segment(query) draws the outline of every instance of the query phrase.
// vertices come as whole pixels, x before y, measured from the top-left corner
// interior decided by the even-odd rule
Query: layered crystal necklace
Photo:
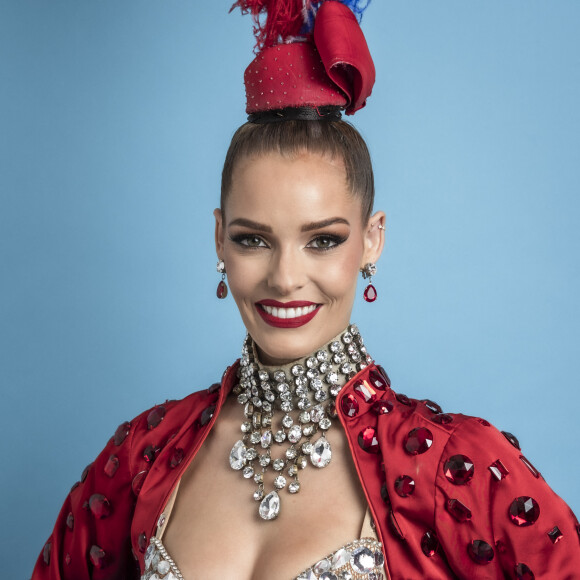
[[[352,324],[341,334],[310,356],[277,369],[259,364],[254,342],[249,335],[245,338],[238,374],[239,383],[233,389],[239,403],[244,406],[245,419],[241,426],[243,437],[234,444],[229,459],[232,469],[241,471],[243,477],[254,482],[257,486],[253,494],[254,500],[259,501],[258,513],[263,520],[273,520],[280,514],[281,500],[278,490],[286,489],[293,495],[300,491],[299,472],[309,465],[319,468],[325,468],[331,461],[332,449],[325,435],[336,416],[335,400],[342,387],[359,371],[372,362],[356,324]],[[271,468],[275,473],[272,492],[265,491],[265,475]],[[273,454],[274,443],[281,452]]]

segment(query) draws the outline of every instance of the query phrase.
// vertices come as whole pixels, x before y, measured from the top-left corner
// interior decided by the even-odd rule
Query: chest
[[[166,526],[163,542],[187,580],[216,577],[288,580],[340,547],[359,537],[366,507],[366,501],[348,449],[346,438],[339,426],[328,433],[333,455],[330,464],[322,469],[309,466],[300,473],[300,492],[292,495],[285,489],[280,491],[281,508],[278,518],[266,522],[258,516],[259,502],[252,497],[257,486],[251,478],[245,479],[240,472],[231,469],[228,459],[233,443],[239,438],[239,410],[236,405],[227,404],[214,428],[181,479],[173,510]],[[266,490],[273,490],[274,471],[268,470],[264,481]],[[273,448],[273,458],[278,450]]]

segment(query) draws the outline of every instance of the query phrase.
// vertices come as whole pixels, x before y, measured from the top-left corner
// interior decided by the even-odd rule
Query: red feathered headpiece
[[[252,13],[256,23],[254,30],[257,40],[257,55],[244,73],[247,101],[246,111],[249,115],[262,112],[289,108],[308,107],[315,109],[330,105],[344,108],[349,115],[364,107],[367,98],[371,93],[375,78],[375,68],[364,37],[354,12],[361,13],[360,0],[238,0],[232,8],[240,7],[243,13]]]

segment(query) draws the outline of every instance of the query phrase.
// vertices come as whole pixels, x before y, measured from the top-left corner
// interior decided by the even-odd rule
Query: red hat
[[[261,113],[271,111],[286,111],[307,108],[313,111],[311,118],[325,117],[328,112],[344,108],[349,115],[365,106],[366,99],[371,93],[375,78],[375,68],[364,37],[354,12],[347,4],[359,5],[357,0],[343,3],[337,0],[240,0],[231,8],[240,7],[244,13],[251,12],[256,22],[257,56],[247,68],[244,75],[247,100],[246,111],[253,121]],[[265,22],[260,22],[260,15],[267,14]],[[360,17],[362,9],[354,8]]]

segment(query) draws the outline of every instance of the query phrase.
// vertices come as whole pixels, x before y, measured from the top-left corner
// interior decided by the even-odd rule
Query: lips
[[[264,321],[271,326],[282,328],[296,328],[304,325],[314,318],[320,308],[320,304],[304,301],[293,301],[284,303],[273,300],[263,300],[256,303],[256,309]]]

